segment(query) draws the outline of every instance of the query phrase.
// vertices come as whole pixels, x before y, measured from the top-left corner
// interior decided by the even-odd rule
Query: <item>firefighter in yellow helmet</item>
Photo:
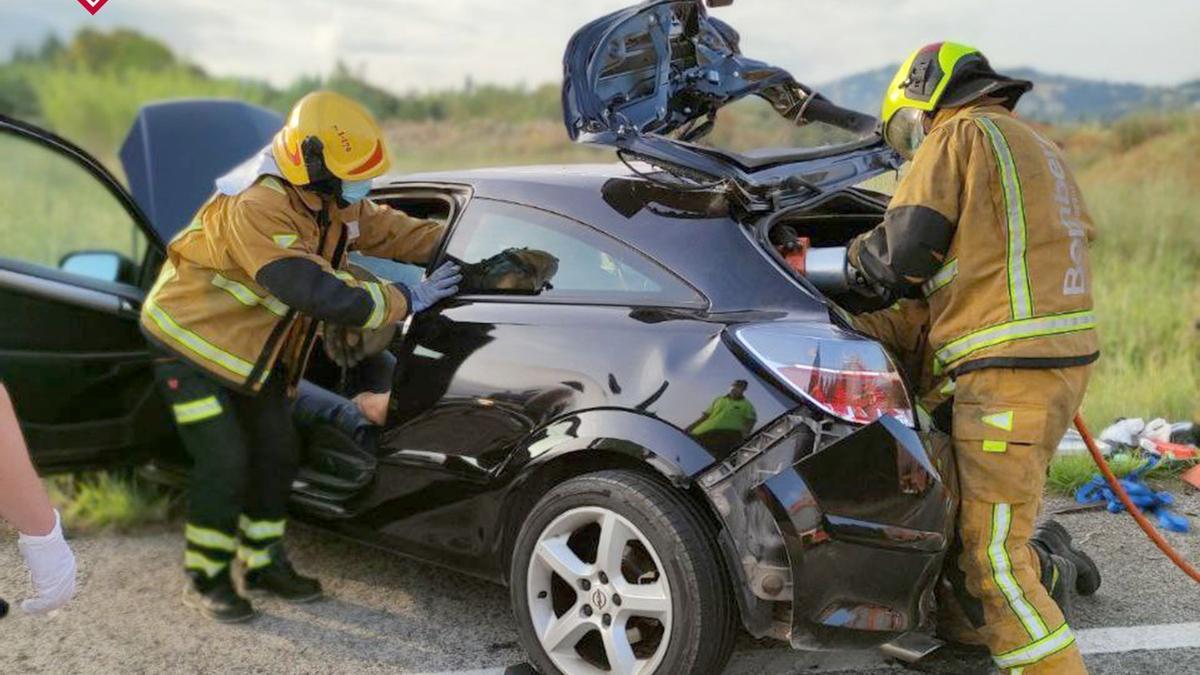
[[[201,207],[192,223],[169,243],[166,261],[142,309],[141,328],[164,354],[155,366],[160,386],[172,408],[184,446],[193,459],[186,537],[184,602],[219,621],[239,621],[253,617],[252,605],[234,588],[232,569],[236,558],[242,595],[269,593],[297,602],[313,600],[322,594],[319,582],[296,573],[282,549],[287,500],[298,466],[298,442],[289,413],[289,399],[298,384],[322,322],[373,329],[399,321],[455,293],[461,276],[449,263],[411,287],[356,277],[345,270],[349,251],[413,263],[427,263],[444,231],[440,222],[416,219],[364,199],[372,180],[388,171],[389,159],[379,127],[363,106],[337,94],[318,91],[299,100],[271,145],[216,182],[217,192]]]
[[[1081,403],[1098,347],[1092,304],[1089,245],[1095,233],[1078,188],[1058,147],[1011,114],[1018,100],[1033,85],[995,73],[980,51],[947,41],[918,49],[903,63],[887,90],[882,109],[883,134],[888,144],[911,161],[881,225],[853,240],[831,276],[864,292],[898,302],[897,308],[858,317],[859,328],[926,353],[912,369],[924,372],[922,399],[930,408],[945,400],[933,416],[951,436],[961,495],[957,541],[945,573],[948,622],[940,627],[947,638],[987,646],[1001,671],[1026,674],[1086,672],[1064,613],[1071,591],[1094,593],[1101,579],[1093,561],[1074,546],[1061,526],[1050,522],[1034,530],[1047,468],[1057,445]],[[830,270],[814,270],[809,278],[830,277]]]

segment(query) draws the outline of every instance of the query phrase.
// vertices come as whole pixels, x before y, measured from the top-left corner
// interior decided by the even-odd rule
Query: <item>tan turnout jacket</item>
[[[345,209],[328,208],[328,225],[322,225],[322,198],[269,175],[260,177],[253,186],[233,197],[217,193],[200,209],[194,221],[171,241],[163,268],[142,309],[141,326],[154,342],[233,386],[246,391],[257,391],[276,366],[286,366],[293,384],[299,380],[319,323],[284,304],[256,281],[256,274],[266,265],[286,257],[306,258],[347,286],[367,292],[373,308],[363,327],[374,328],[403,319],[409,312],[407,296],[399,287],[378,281],[361,281],[345,271],[347,252],[355,249],[372,256],[416,263],[427,262],[444,230],[438,221],[414,219],[401,212],[365,200]]]
[[[1001,106],[978,106],[940,111],[893,198],[883,225],[851,242],[850,263],[880,283],[905,286],[928,299],[935,372],[951,374],[984,367],[1063,367],[1092,362],[1098,354],[1088,248],[1095,232],[1078,188],[1058,148]]]

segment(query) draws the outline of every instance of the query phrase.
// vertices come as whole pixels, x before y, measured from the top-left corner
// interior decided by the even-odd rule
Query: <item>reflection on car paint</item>
[[[687,427],[686,431],[702,445],[717,455],[724,455],[740,445],[754,427],[757,420],[757,413],[753,405],[744,395],[748,385],[747,380],[739,379],[733,382],[728,392],[715,398],[697,420]]]

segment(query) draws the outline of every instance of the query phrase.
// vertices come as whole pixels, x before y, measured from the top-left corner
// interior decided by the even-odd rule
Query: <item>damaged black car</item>
[[[862,298],[825,296],[787,264],[785,239],[802,236],[816,246],[839,246],[881,221],[888,197],[861,185],[903,163],[878,135],[874,118],[839,108],[777,68],[741,55],[737,33],[695,0],[658,0],[605,16],[581,28],[566,49],[563,114],[571,140],[612,146],[621,161],[610,164],[455,171],[378,179],[370,198],[449,225],[429,270],[450,259],[469,270],[460,295],[406,321],[386,346],[391,396],[386,421],[365,442],[330,425],[306,429],[305,465],[293,488],[296,515],[342,535],[508,585],[522,644],[542,673],[719,673],[740,629],[803,649],[870,648],[932,630],[932,592],[952,533],[954,503],[904,375],[880,344],[855,332],[841,308]],[[137,327],[138,310],[171,239],[208,195],[212,179],[264,145],[281,122],[274,113],[239,103],[189,100],[146,107],[121,153],[130,189],[71,142],[20,121],[0,117],[0,142],[50,178],[92,187],[60,192],[47,207],[123,223],[126,240],[79,241],[75,250],[15,255],[0,247],[0,377],[12,391],[35,458],[45,471],[136,464],[162,480],[178,480],[188,468],[152,379],[150,352]],[[723,106],[756,96],[789,121],[807,126],[820,141],[801,147],[740,153],[703,143]],[[313,383],[346,396],[379,373],[358,372],[376,359],[342,369],[318,351],[309,371]],[[392,280],[412,281],[425,269],[359,258],[357,262]]]

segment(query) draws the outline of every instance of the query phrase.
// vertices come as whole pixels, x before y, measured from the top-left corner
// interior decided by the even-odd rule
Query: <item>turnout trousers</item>
[[[194,464],[190,475],[187,523],[185,527],[185,569],[197,582],[227,574],[235,555],[249,570],[270,565],[274,549],[284,535],[287,502],[299,462],[299,440],[291,419],[285,369],[277,368],[256,395],[245,394],[226,387],[186,362],[171,358],[156,362],[156,379],[173,413],[181,439]]]
[[[957,377],[953,405],[952,441],[961,494],[956,543],[944,570],[950,591],[942,594],[943,619],[938,629],[945,637],[965,643],[987,645],[1000,672],[1026,675],[1087,673],[1072,632],[1043,583],[1038,556],[1029,541],[1040,506],[1048,467],[1059,442],[1081,404],[1092,366],[1056,369],[1019,369],[991,368],[967,372]]]

